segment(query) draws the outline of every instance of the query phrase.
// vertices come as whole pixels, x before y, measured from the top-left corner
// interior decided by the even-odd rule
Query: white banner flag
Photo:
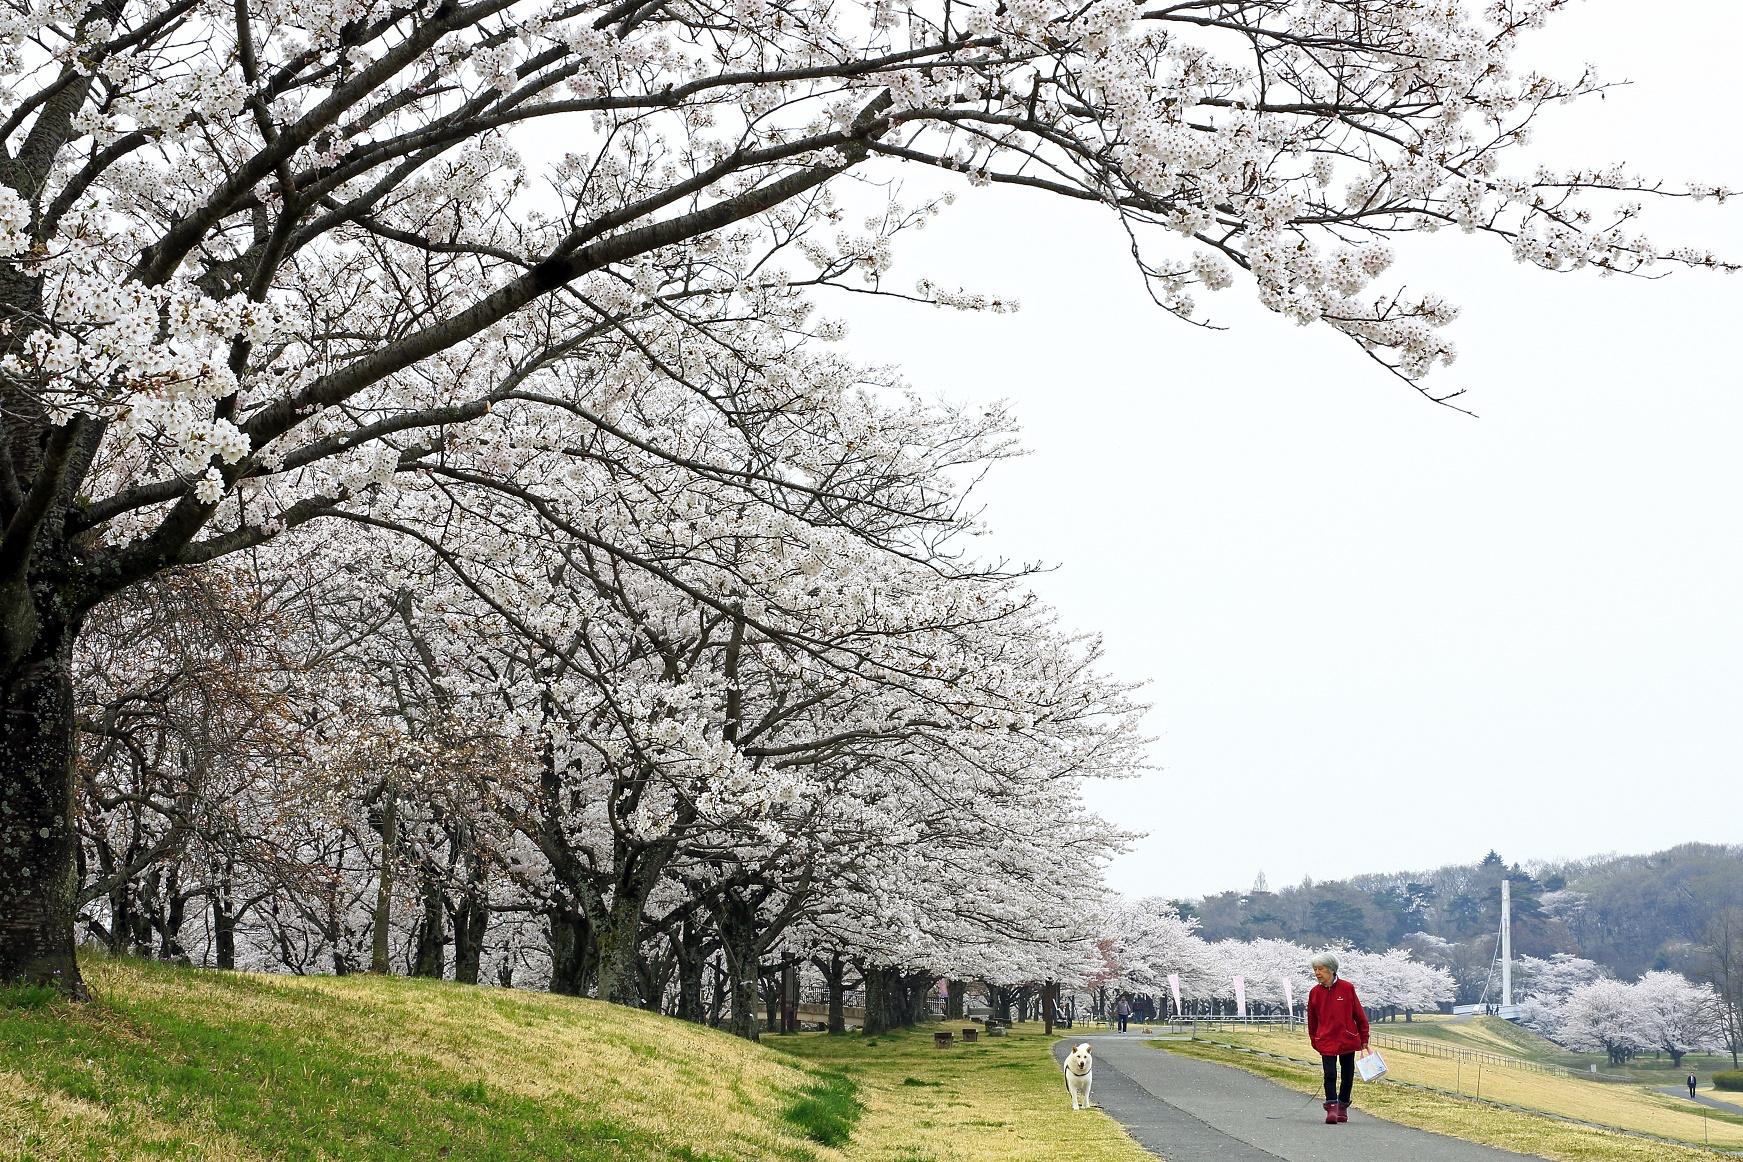
[[[1181,999],[1180,976],[1176,973],[1170,973],[1167,978],[1172,991],[1175,1007],[1175,1016],[1183,1015],[1183,1008]]]
[[[1243,1017],[1247,1015],[1244,977],[1236,975],[1233,979],[1233,984],[1238,1016]]]
[[[1294,1006],[1292,984],[1288,978],[1283,978],[1282,983],[1287,1008],[1290,1016],[1293,1017],[1294,1013]]]

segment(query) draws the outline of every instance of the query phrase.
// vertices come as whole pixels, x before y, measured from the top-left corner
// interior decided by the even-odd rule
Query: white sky
[[[1119,891],[1182,897],[1249,885],[1262,869],[1272,886],[1478,859],[1492,846],[1512,861],[1652,849],[1692,840],[1743,842],[1739,726],[1743,709],[1742,383],[1735,340],[1743,313],[1743,277],[1684,271],[1654,283],[1516,267],[1499,241],[1446,233],[1403,247],[1389,277],[1446,294],[1465,309],[1451,331],[1462,355],[1437,381],[1465,387],[1477,420],[1425,402],[1327,330],[1298,328],[1258,308],[1245,286],[1200,298],[1202,313],[1232,329],[1207,333],[1169,319],[1144,299],[1118,231],[1098,214],[1020,192],[966,189],[956,208],[904,248],[892,284],[905,289],[919,276],[1020,297],[1017,316],[968,316],[861,298],[826,305],[851,321],[850,352],[903,365],[917,387],[954,398],[1012,400],[1032,456],[1002,469],[986,487],[993,553],[1062,566],[1035,584],[1071,625],[1104,633],[1115,673],[1148,682],[1156,774],[1091,793],[1101,811],[1149,834],[1111,872]],[[1595,0],[1539,34],[1530,63],[1563,70],[1589,59],[1635,85],[1589,106],[1555,110],[1537,133],[1541,158],[1743,186],[1728,54],[1743,32],[1743,9],[1721,0],[1676,5],[1677,19],[1647,20],[1619,0]],[[1663,244],[1693,240],[1743,260],[1743,199],[1730,205],[1649,207],[1646,230]]]

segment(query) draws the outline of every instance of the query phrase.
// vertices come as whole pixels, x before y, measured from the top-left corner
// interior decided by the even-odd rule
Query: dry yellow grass
[[[1559,1075],[1463,1062],[1396,1048],[1382,1048],[1392,1078],[1595,1123],[1695,1143],[1705,1142],[1733,1149],[1743,1148],[1743,1125],[1703,1116],[1698,1108],[1647,1087],[1613,1083],[1590,1082]],[[1304,1034],[1265,1026],[1227,1032],[1219,1029],[1213,1038],[1304,1059],[1313,1057]]]

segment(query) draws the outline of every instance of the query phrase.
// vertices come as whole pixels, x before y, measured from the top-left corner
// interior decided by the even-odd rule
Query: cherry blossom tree
[[[1559,1040],[1570,1048],[1584,1052],[1605,1052],[1611,1065],[1622,1065],[1637,1052],[1652,1047],[1651,1035],[1645,1027],[1632,986],[1616,980],[1599,980],[1575,989],[1562,1009]]]
[[[1669,1054],[1673,1068],[1680,1068],[1683,1056],[1689,1052],[1718,1049],[1723,1042],[1716,996],[1710,986],[1697,985],[1676,972],[1656,971],[1645,974],[1632,989],[1640,1028],[1650,1048]]]
[[[1713,266],[1705,251],[1658,246],[1635,228],[1641,197],[1705,195],[1605,166],[1528,171],[1513,160],[1543,106],[1604,91],[1594,73],[1557,81],[1516,65],[1518,42],[1562,1],[1431,7],[1352,0],[1004,6],[750,3],[723,13],[643,5],[444,0],[425,6],[147,0],[132,4],[23,6],[0,29],[0,887],[0,979],[52,981],[76,996],[72,650],[100,603],[166,570],[209,564],[324,518],[383,522],[414,538],[430,530],[371,511],[396,491],[419,492],[431,524],[450,503],[521,504],[614,563],[636,565],[632,512],[599,526],[542,493],[543,484],[611,474],[590,456],[597,441],[623,439],[612,405],[594,411],[566,376],[659,401],[674,350],[702,345],[703,323],[805,312],[813,289],[864,276],[880,291],[894,235],[923,211],[891,206],[858,232],[843,224],[842,182],[908,164],[952,172],[971,186],[1018,185],[1118,215],[1156,302],[1190,317],[1193,291],[1244,280],[1270,309],[1334,329],[1434,399],[1421,377],[1454,354],[1440,330],[1456,311],[1437,296],[1407,296],[1383,283],[1393,235],[1455,224],[1545,268],[1640,272],[1660,261]],[[733,416],[749,454],[722,461],[663,425],[648,446],[677,471],[766,495],[810,524],[850,525],[883,549],[877,513],[762,437],[764,419],[804,424],[807,386],[826,371],[765,340],[727,360],[775,401]],[[998,302],[928,281],[906,295],[953,308]],[[522,442],[546,440],[547,475],[528,481]],[[484,548],[435,539],[434,549],[481,563]]]

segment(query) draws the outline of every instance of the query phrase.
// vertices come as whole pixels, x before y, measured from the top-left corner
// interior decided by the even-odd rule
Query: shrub
[[[1715,1089],[1736,1092],[1743,1092],[1743,1070],[1717,1071],[1712,1076],[1712,1083]]]

